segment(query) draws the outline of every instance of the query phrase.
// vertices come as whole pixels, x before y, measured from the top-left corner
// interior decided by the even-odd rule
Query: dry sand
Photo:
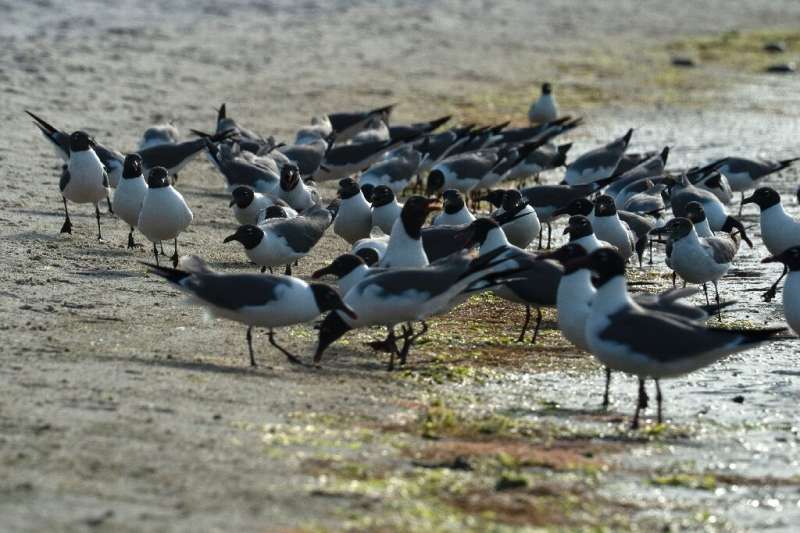
[[[494,364],[489,378],[393,376],[355,340],[337,345],[323,370],[309,371],[288,367],[259,334],[256,344],[259,369],[247,368],[243,327],[207,319],[159,280],[147,276],[138,261],[149,259],[147,248],[126,251],[124,223],[104,215],[104,241],[96,242],[93,215],[86,206],[72,207],[74,235],[62,235],[57,160],[21,111],[30,109],[68,131],[84,127],[119,150],[131,149],[149,124],[170,119],[182,130],[212,128],[215,107],[225,100],[232,115],[254,130],[286,139],[313,114],[400,101],[396,121],[429,118],[447,112],[498,115],[497,103],[485,95],[509,90],[531,92],[546,77],[557,81],[578,76],[563,66],[599,49],[628,60],[644,48],[685,36],[800,24],[800,3],[787,1],[632,2],[389,2],[197,1],[141,3],[39,0],[35,2],[0,2],[0,75],[1,105],[0,272],[0,529],[7,531],[84,530],[266,530],[319,527],[481,529],[494,520],[478,511],[498,510],[498,523],[555,526],[604,522],[627,528],[649,524],[743,528],[797,524],[797,400],[796,341],[788,341],[670,385],[667,408],[680,430],[649,446],[626,434],[622,417],[632,405],[632,383],[623,381],[613,416],[594,414],[595,399],[575,387],[598,391],[600,376],[587,358],[573,353],[550,330],[541,351],[506,346],[510,365]],[[430,499],[409,458],[428,445],[415,424],[442,397],[468,414],[486,407],[531,424],[589,427],[580,439],[610,453],[592,476],[602,499],[573,520],[534,511],[541,494],[523,491],[521,511],[502,499],[482,509],[467,497],[413,510],[402,503]],[[588,117],[588,126],[575,136],[577,153],[634,124],[638,149],[675,145],[676,163],[696,162],[734,150],[747,154],[798,155],[798,80],[730,75],[712,104],[636,107],[620,101],[568,110]],[[204,256],[218,268],[250,270],[238,245],[221,243],[234,226],[222,194],[221,177],[200,157],[183,172],[179,186],[195,213],[195,223],[181,239],[184,252]],[[678,477],[672,492],[651,480],[656,471],[723,472],[736,463],[750,477],[709,488]],[[744,281],[727,295],[746,301],[735,317],[761,323],[780,319],[776,302],[753,312],[758,293]],[[306,275],[346,248],[330,234],[298,270]],[[425,363],[441,352],[475,353],[476,346],[438,337],[427,349]],[[279,334],[295,350],[308,355],[315,339],[309,326]],[[502,305],[498,328],[511,336],[519,315]],[[412,481],[395,490],[387,487],[388,470]],[[740,269],[755,272],[760,251],[749,253]],[[558,480],[572,496],[587,482]],[[796,170],[785,174],[784,193],[798,182]],[[547,368],[531,368],[528,359],[548,356]],[[447,478],[442,495],[458,483],[486,482]],[[343,463],[361,465],[367,473],[342,472]],[[729,399],[742,392],[749,399],[742,407]],[[450,366],[452,373],[482,365]]]

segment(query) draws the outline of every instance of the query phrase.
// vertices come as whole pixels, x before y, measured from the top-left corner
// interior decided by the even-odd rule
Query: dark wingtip
[[[226,118],[227,118],[226,113],[226,103],[223,102],[218,110],[218,112],[217,119],[218,123]]]
[[[24,110],[26,114],[27,114],[35,121],[37,126],[41,129],[47,133],[51,134],[59,131],[54,127],[38,116],[28,110]]]
[[[660,158],[661,158],[663,164],[666,164],[669,154],[670,150],[669,146],[665,146],[662,150],[660,154]]]
[[[431,130],[432,131],[440,127],[452,119],[452,115],[448,115],[435,119],[431,120],[429,124],[430,124]]]
[[[630,128],[623,138],[624,141],[626,145],[629,143],[631,138],[634,131],[634,129],[632,128]]]

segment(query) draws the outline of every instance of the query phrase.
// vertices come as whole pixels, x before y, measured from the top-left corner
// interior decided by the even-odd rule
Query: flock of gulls
[[[269,342],[293,364],[319,366],[328,347],[352,329],[385,326],[387,336],[369,344],[378,352],[389,352],[389,368],[405,363],[413,344],[429,329],[425,319],[453,311],[474,294],[487,291],[525,308],[524,326],[516,341],[525,342],[534,309],[537,313],[530,342],[536,343],[544,306],[557,309],[560,332],[575,346],[594,355],[607,371],[603,405],[607,408],[612,371],[638,376],[639,392],[632,428],[638,427],[640,413],[649,403],[644,380],[655,380],[659,423],[663,420],[660,380],[690,373],[724,357],[771,341],[786,328],[744,329],[715,327],[712,317],[730,303],[720,300],[718,284],[735,261],[741,242],[754,246],[740,220],[727,208],[738,190],[742,203],[758,205],[766,262],[784,263],[784,317],[794,332],[800,332],[800,222],[784,212],[778,192],[764,184],[766,178],[790,166],[796,160],[768,161],[731,156],[691,168],[667,170],[669,147],[654,153],[632,153],[628,149],[634,130],[574,158],[569,143],[559,144],[557,138],[581,125],[581,119],[560,116],[551,85],[547,83],[528,113],[529,126],[463,124],[444,129],[451,117],[404,125],[391,122],[392,107],[317,116],[299,130],[291,144],[264,137],[238,124],[221,105],[213,133],[191,129],[194,139],[181,141],[173,124],[147,128],[136,152],[125,154],[100,143],[84,131],[65,132],[27,111],[64,163],[59,185],[66,215],[61,231],[71,234],[70,204],[93,204],[101,239],[101,203],[129,227],[128,248],[134,248],[137,232],[152,243],[153,262],[145,263],[151,272],[172,283],[216,316],[244,324],[251,365],[256,365],[252,342],[253,328],[266,328]],[[261,272],[229,273],[214,271],[198,256],[179,256],[178,240],[193,220],[192,210],[176,187],[185,164],[203,153],[223,176],[236,229],[223,243],[236,243]],[[653,244],[664,244],[674,287],[660,294],[630,294],[625,270],[653,264]],[[276,343],[275,329],[315,321],[322,315],[312,364]],[[292,276],[292,266],[310,254],[328,230],[340,237],[343,254],[305,280]],[[552,222],[566,218],[567,245],[553,247]],[[326,203],[317,184],[336,180],[338,197]],[[699,290],[703,286],[707,306],[695,306],[684,301]],[[543,171],[564,177],[559,184],[539,183]],[[172,244],[171,266],[165,265],[163,243]],[[780,279],[763,296],[774,298]],[[336,286],[315,281],[327,277],[336,278]]]

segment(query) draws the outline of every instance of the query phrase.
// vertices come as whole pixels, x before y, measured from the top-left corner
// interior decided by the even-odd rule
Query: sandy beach
[[[615,378],[611,411],[599,411],[603,371],[587,354],[578,352],[559,335],[553,310],[546,311],[542,341],[534,347],[513,343],[523,316],[520,308],[484,294],[464,306],[469,328],[452,315],[433,321],[431,333],[402,372],[385,372],[386,361],[363,345],[379,331],[353,333],[331,348],[321,369],[294,369],[258,333],[255,345],[260,367],[249,368],[243,326],[209,319],[161,280],[146,274],[149,247],[126,250],[126,224],[104,212],[104,241],[96,241],[94,213],[85,205],[72,208],[74,235],[58,234],[64,216],[58,186],[60,162],[23,112],[27,108],[67,131],[83,128],[120,151],[133,150],[146,126],[170,120],[188,137],[190,128],[212,130],[220,102],[246,127],[287,142],[313,115],[399,103],[393,121],[410,122],[452,113],[458,122],[521,123],[542,81],[553,81],[564,112],[585,118],[586,125],[569,135],[575,155],[636,127],[632,150],[657,150],[669,144],[675,168],[727,155],[793,157],[800,155],[800,76],[764,74],[767,64],[800,60],[800,2],[782,1],[636,2],[487,2],[237,1],[119,2],[40,0],[29,3],[4,1],[0,26],[0,174],[0,531],[142,531],[501,530],[530,527],[558,530],[605,526],[613,530],[791,530],[800,520],[800,428],[796,411],[800,390],[796,337],[730,359],[665,385],[669,425],[632,433],[626,428],[636,392],[633,378]],[[235,228],[220,174],[200,155],[182,173],[178,184],[196,218],[181,240],[183,253],[200,255],[221,271],[253,271],[239,245],[221,243]],[[725,299],[736,301],[725,324],[763,326],[781,321],[780,297],[766,305],[758,298],[780,269],[759,262],[766,251],[745,249],[721,287]],[[303,278],[347,249],[331,231],[296,271]],[[277,334],[293,350],[309,358],[316,340],[312,326],[297,326]],[[797,217],[798,167],[771,181]],[[655,289],[668,287],[669,275],[659,251],[655,266],[632,274]],[[789,50],[779,58],[761,53],[764,42],[786,40]],[[698,59],[694,70],[669,66],[676,53]],[[743,218],[760,244],[755,208],[748,207]]]

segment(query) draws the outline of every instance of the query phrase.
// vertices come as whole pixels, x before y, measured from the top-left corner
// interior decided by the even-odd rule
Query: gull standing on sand
[[[541,88],[541,93],[539,97],[530,107],[528,114],[528,118],[531,125],[539,124],[553,121],[558,118],[558,107],[554,96],[552,92],[552,85],[549,83],[544,83]]]
[[[443,212],[432,219],[432,226],[468,224],[476,219],[466,206],[463,196],[456,189],[448,189],[442,194],[443,204]]]
[[[137,227],[145,237],[153,243],[153,251],[158,265],[158,252],[155,244],[174,239],[174,253],[171,258],[173,266],[177,267],[178,261],[178,236],[192,223],[193,215],[181,193],[169,184],[167,168],[156,167],[150,170],[148,177],[148,189],[143,201],[138,221]]]
[[[482,218],[477,220],[461,232],[462,238],[478,244],[480,256],[494,253],[498,250],[506,250],[505,255],[513,255],[515,263],[521,272],[512,279],[491,290],[498,296],[508,301],[524,305],[526,310],[525,319],[517,342],[523,342],[531,319],[531,307],[535,307],[537,312],[536,322],[531,340],[532,344],[536,342],[542,319],[541,308],[555,306],[557,290],[563,268],[557,263],[527,252],[510,244],[499,224],[492,219]]]
[[[615,248],[607,242],[599,240],[594,233],[591,221],[585,215],[574,215],[569,218],[567,227],[563,231],[564,234],[569,234],[569,244],[578,245],[588,254],[602,247]]]
[[[384,185],[380,185],[374,188],[371,199],[372,207],[372,226],[378,228],[387,235],[391,234],[393,226],[399,217],[402,210],[403,205],[397,201],[395,194],[390,187]]]
[[[595,234],[599,240],[607,242],[615,248],[626,261],[633,255],[636,246],[637,238],[626,222],[621,221],[618,215],[615,203],[613,198],[607,195],[601,195],[595,202],[594,214],[592,220],[592,226]]]
[[[77,131],[69,136],[69,158],[63,169],[59,183],[65,210],[65,220],[60,233],[73,233],[66,200],[76,203],[90,203],[94,204],[98,230],[98,240],[102,239],[100,224],[100,214],[98,203],[109,196],[109,186],[108,177],[104,166],[93,149],[95,143],[85,131]]]
[[[320,199],[318,191],[310,185],[305,183],[300,174],[299,167],[292,163],[285,163],[281,169],[279,184],[277,191],[277,195],[296,211],[301,212],[312,207],[318,203]]]
[[[690,219],[679,217],[669,221],[665,226],[655,229],[650,233],[657,234],[667,234],[672,242],[671,252],[669,258],[669,265],[681,278],[690,283],[702,284],[708,302],[707,283],[711,282],[715,287],[717,305],[719,306],[718,280],[726,274],[732,263],[737,251],[737,246],[729,239],[717,237],[699,238]]]
[[[647,406],[645,380],[652,377],[656,384],[659,424],[663,421],[660,379],[681,376],[710,365],[727,355],[756,347],[786,328],[773,328],[761,330],[743,329],[714,329],[692,320],[643,308],[632,299],[627,290],[624,259],[613,250],[603,248],[578,261],[576,266],[587,266],[594,271],[598,287],[586,325],[586,339],[591,352],[609,369],[635,375],[639,380],[639,398],[631,426],[635,429],[639,426],[640,411]]]
[[[385,268],[408,267],[420,267],[428,265],[429,261],[424,249],[421,237],[421,230],[424,223],[429,214],[440,209],[441,205],[434,200],[418,196],[412,196],[405,203],[397,220],[393,226],[386,252],[378,265]]]
[[[141,159],[138,154],[130,154],[126,156],[121,180],[114,192],[112,206],[118,217],[128,224],[130,228],[127,245],[128,249],[134,248],[135,244],[133,236],[134,228],[137,227],[140,213],[144,199],[148,191],[148,185],[144,178]]]
[[[269,218],[259,225],[243,225],[233,234],[226,237],[224,243],[236,241],[243,245],[247,256],[252,262],[261,267],[262,274],[266,269],[285,265],[285,275],[291,275],[291,264],[307,255],[319,241],[332,221],[332,215],[330,211],[318,204],[293,218]]]
[[[183,259],[185,271],[148,264],[151,272],[168,280],[190,295],[192,301],[210,310],[214,316],[238,322],[248,326],[246,335],[251,366],[256,366],[252,342],[252,330],[256,327],[267,327],[269,342],[286,356],[290,363],[303,365],[300,360],[275,342],[273,329],[310,322],[326,311],[338,310],[353,319],[357,317],[343,301],[336,290],[325,284],[309,284],[295,277],[258,274],[225,274],[212,271],[199,258],[192,257]]]
[[[731,187],[732,191],[740,192],[742,201],[744,200],[744,192],[754,188],[761,180],[790,166],[800,158],[793,158],[781,160],[756,160],[739,157],[727,157],[712,163],[713,166],[726,177]]]
[[[446,311],[461,301],[462,296],[490,288],[498,278],[518,270],[513,263],[513,257],[506,257],[504,248],[500,248],[492,253],[473,259],[465,251],[428,266],[395,268],[368,274],[344,295],[343,301],[358,315],[358,319],[351,319],[337,312],[330,313],[323,321],[319,329],[319,340],[314,359],[318,363],[328,346],[350,330],[372,326],[385,326],[389,331],[389,338],[377,344],[391,353],[389,370],[393,370],[395,355],[399,357],[402,365],[415,340],[428,330],[424,320],[429,317]],[[423,330],[415,333],[410,326],[403,327],[403,348],[396,345],[395,327],[400,324],[409,324],[416,321],[423,321]]]
[[[742,200],[742,204],[754,203],[760,208],[760,226],[762,239],[767,249],[772,256],[778,256],[789,248],[800,245],[800,220],[794,218],[785,211],[782,205],[780,195],[774,189],[767,187],[762,187],[755,190],[753,195]],[[785,262],[783,273],[763,296],[766,301],[770,301],[775,296],[779,282],[788,273],[788,267]]]
[[[541,225],[535,209],[522,199],[521,193],[516,189],[509,189],[502,192],[502,200],[498,208],[492,213],[492,217],[497,220],[506,237],[511,244],[524,250],[534,241],[541,230]]]
[[[337,214],[333,222],[333,232],[351,245],[358,240],[369,237],[372,227],[372,211],[370,203],[365,198],[357,183],[351,178],[344,178],[339,181],[338,196],[341,200]]]

